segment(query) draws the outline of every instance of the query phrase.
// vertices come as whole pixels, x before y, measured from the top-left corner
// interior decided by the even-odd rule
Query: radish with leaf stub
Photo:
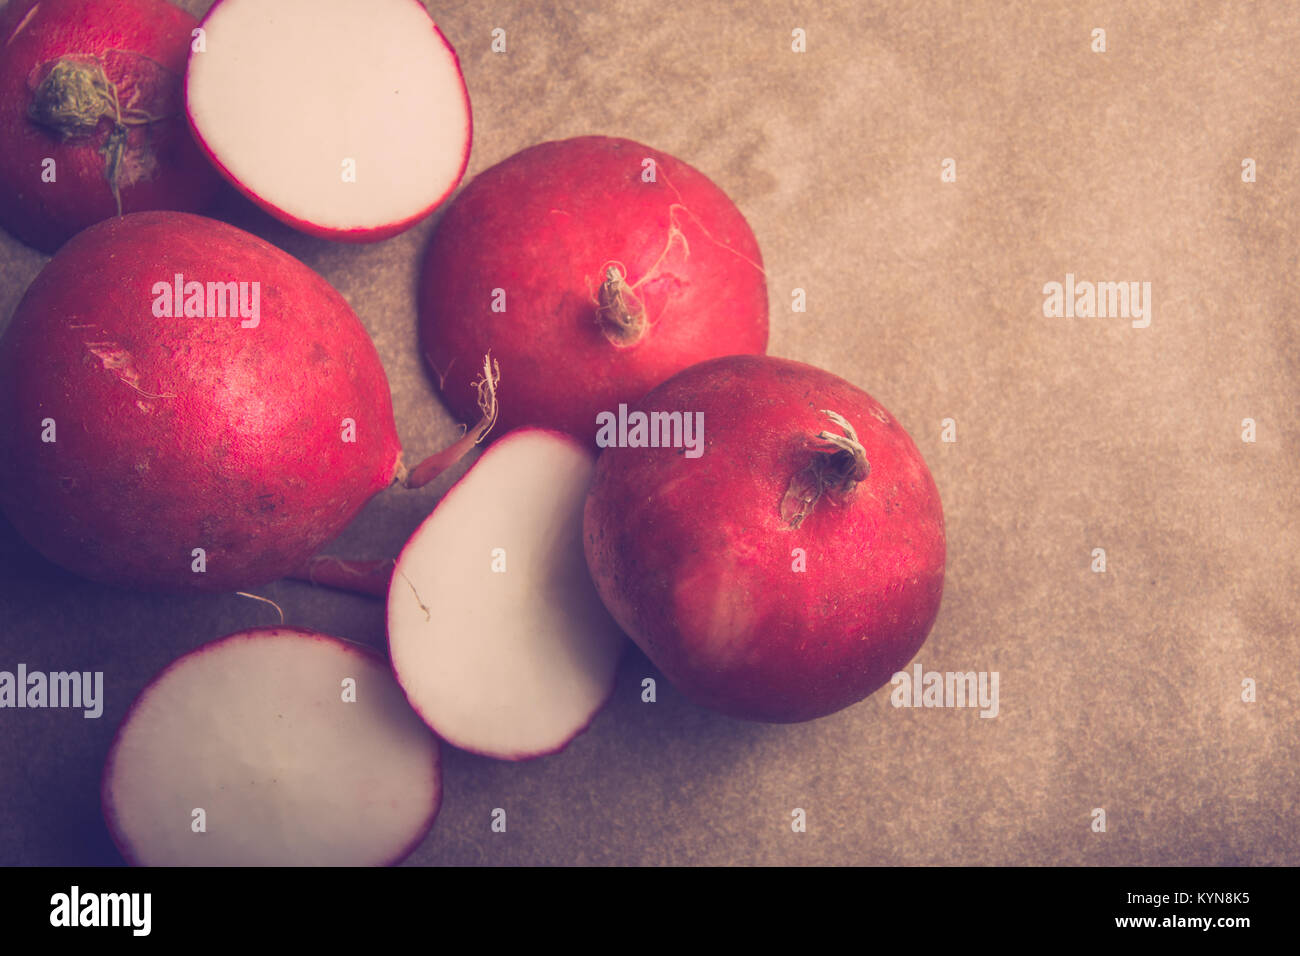
[[[671,155],[630,140],[595,135],[534,145],[481,173],[453,200],[436,230],[423,262],[419,295],[421,346],[447,403],[463,422],[475,419],[480,399],[463,370],[476,367],[489,350],[501,367],[502,385],[499,393],[501,430],[529,424],[564,431],[592,443],[596,415],[637,399],[668,376],[696,362],[719,355],[764,353],[768,334],[768,301],[759,247],[742,213],[723,191],[698,170]]]
[[[832,714],[875,691],[916,654],[937,616],[942,593],[947,541],[938,491],[921,455],[901,424],[868,394],[829,372],[782,358],[735,356],[700,363],[653,389],[629,415],[688,415],[703,438],[701,455],[659,440],[652,448],[640,419],[643,439],[603,450],[585,507],[584,538],[587,560],[599,593],[618,623],[676,687],[698,703],[738,718],[777,722],[801,721]]]
[[[201,212],[215,197],[221,181],[193,142],[184,117],[183,76],[197,19],[163,0],[11,0],[0,12],[0,217],[0,225],[21,240],[48,254],[81,229],[112,216],[151,208]]]

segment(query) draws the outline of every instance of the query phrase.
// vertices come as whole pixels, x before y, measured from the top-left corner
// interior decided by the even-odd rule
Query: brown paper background
[[[432,13],[461,56],[475,114],[470,176],[531,143],[592,132],[628,136],[689,160],[733,196],[758,236],[769,274],[773,353],[824,366],[870,391],[908,427],[934,473],[948,517],[949,563],[942,612],[918,659],[928,669],[1001,673],[1001,715],[983,720],[970,710],[894,710],[886,690],[837,715],[800,726],[747,725],[697,709],[661,681],[658,704],[640,703],[639,680],[656,672],[636,650],[626,656],[614,703],[562,754],[523,764],[500,763],[445,748],[445,806],[412,864],[1299,864],[1297,598],[1297,205],[1300,168],[1300,13],[1292,3],[821,3],[814,6],[617,0],[611,3],[437,3]],[[100,721],[66,711],[0,711],[0,864],[118,862],[98,813],[98,775],[116,724],[147,679],[177,654],[230,631],[277,621],[273,609],[236,596],[141,596],[85,583],[45,564],[0,520],[0,668],[104,670],[108,703]],[[374,337],[390,376],[400,434],[412,457],[437,450],[455,434],[415,351],[414,281],[433,220],[375,246],[341,246],[296,234],[232,198],[218,214],[298,255],[341,289]],[[1151,281],[1155,318],[1141,331],[1122,319],[1044,319],[1042,287],[1069,272],[1081,279]],[[260,591],[283,606],[290,623],[382,645],[381,604],[283,581]],[[391,556],[451,481],[378,497],[332,550],[356,556]],[[45,258],[0,234],[0,315],[6,318]],[[508,53],[489,52],[492,28],[507,29]],[[1106,28],[1108,53],[1089,51],[1091,28]],[[1108,833],[1090,832],[1092,808],[1106,808]],[[1089,571],[1092,548],[1107,549],[1107,573]],[[508,833],[489,832],[495,807],[508,810]],[[807,809],[808,833],[791,833],[793,807]],[[792,28],[807,30],[807,53],[790,52]],[[939,181],[944,157],[957,160],[957,183]],[[1239,700],[1244,677],[1258,681],[1258,702]],[[1258,182],[1241,182],[1242,158],[1257,160]],[[790,312],[793,288],[807,290],[807,313]],[[1258,442],[1240,441],[1244,417],[1258,421]],[[957,443],[939,441],[945,417],[957,421]]]

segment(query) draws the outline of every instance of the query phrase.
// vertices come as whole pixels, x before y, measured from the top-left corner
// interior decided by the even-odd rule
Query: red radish
[[[438,743],[407,706],[382,657],[367,647],[317,633],[281,627],[244,631],[213,641],[174,661],[140,693],[118,731],[103,774],[102,804],[110,832],[124,858],[135,865],[346,866],[392,864],[404,858],[428,834],[441,804],[441,774]]]
[[[100,223],[69,241],[30,286],[0,344],[0,506],[24,537],[54,562],[95,580],[137,587],[218,590],[246,589],[289,574],[336,536],[372,495],[389,485],[399,473],[400,453],[386,375],[370,338],[342,296],[312,270],[273,246],[232,226],[181,212],[146,212]]]
[[[567,435],[524,428],[497,441],[453,487],[408,542],[395,565],[388,598],[389,649],[394,671],[412,706],[444,740],[458,747],[496,758],[518,760],[558,752],[586,728],[613,693],[616,667],[626,642],[600,602],[587,571],[581,544],[581,510],[593,468],[593,454]]]
[[[447,403],[462,420],[475,417],[479,398],[460,369],[476,367],[489,349],[501,365],[500,420],[504,430],[530,423],[565,431],[591,443],[597,414],[635,400],[668,376],[698,361],[720,355],[764,352],[768,334],[766,286],[759,248],[742,214],[725,194],[700,172],[674,157],[626,139],[584,137],[532,146],[477,176],[452,203],[438,227],[423,264],[420,294],[422,344]]]
[[[205,49],[190,56],[186,90],[188,113],[197,140],[224,175],[246,196],[286,223],[316,236],[354,242],[376,241],[401,232],[429,214],[456,187],[467,165],[471,139],[471,108],[456,54],[420,3],[410,0],[218,0],[204,19]]]
[[[838,711],[875,691],[916,654],[936,618],[941,598],[946,546],[940,497],[920,453],[900,424],[868,394],[826,371],[778,358],[729,357],[698,364],[652,390],[636,411],[680,413],[703,433],[702,455],[673,447],[630,447],[649,437],[647,425],[628,413],[627,447],[608,447],[600,457],[584,515],[585,550],[596,587],[615,619],[676,687],[698,703],[738,718],[779,722],[805,721]]]
[[[201,210],[212,200],[221,182],[191,140],[184,117],[183,73],[197,19],[163,0],[11,0],[0,15],[0,178],[0,224],[21,241],[50,253],[75,233],[96,222],[126,212],[155,209]]]

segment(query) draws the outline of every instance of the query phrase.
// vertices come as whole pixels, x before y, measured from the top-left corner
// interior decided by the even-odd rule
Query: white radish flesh
[[[176,660],[139,695],[118,732],[106,766],[103,784],[104,813],[115,841],[127,861],[144,865],[377,865],[399,861],[426,835],[437,813],[442,793],[438,743],[407,705],[383,658],[366,648],[312,632],[277,628],[243,631],[210,643]]]
[[[556,752],[584,730],[611,695],[625,639],[599,599],[586,567],[581,538],[583,504],[594,466],[594,455],[570,437],[538,429],[521,429],[496,442],[447,495],[409,541],[398,560],[388,595],[389,650],[397,678],[415,709],[444,740],[460,748],[503,759],[524,759]]]
[[[310,232],[358,240],[388,236],[424,216],[452,191],[463,173],[470,148],[471,120],[467,93],[455,53],[417,0],[219,0],[202,23],[205,50],[192,52],[187,72],[187,109],[197,139],[236,186],[280,218]]]

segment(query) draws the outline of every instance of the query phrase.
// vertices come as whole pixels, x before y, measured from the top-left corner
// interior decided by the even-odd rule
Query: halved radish
[[[197,140],[224,175],[248,197],[285,222],[310,234],[346,241],[375,241],[401,232],[432,211],[455,187],[465,171],[471,143],[471,111],[456,53],[419,3],[414,0],[218,0],[203,21],[204,49],[191,53],[186,82],[187,112]]]
[[[613,693],[617,662],[627,642],[599,599],[586,567],[581,536],[583,502],[594,468],[594,455],[568,435],[537,429],[521,429],[502,438],[481,457],[412,536],[396,562],[388,599],[389,647],[394,671],[412,706],[439,735],[454,746],[497,758],[519,760],[557,752],[584,730]]]
[[[425,837],[437,814],[442,796],[438,743],[408,708],[381,657],[369,649],[334,637],[287,628],[245,630],[207,644],[171,663],[137,698],[119,730],[106,764],[102,791],[104,814],[115,842],[128,862],[145,865],[373,865],[399,862]]]

